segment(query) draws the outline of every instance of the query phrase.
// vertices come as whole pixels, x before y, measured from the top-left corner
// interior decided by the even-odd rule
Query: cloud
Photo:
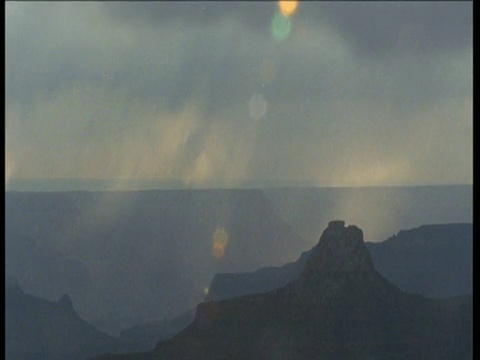
[[[303,4],[305,15],[320,22],[326,22],[341,33],[353,46],[357,53],[369,57],[390,55],[402,51],[414,51],[425,53],[447,50],[454,51],[472,45],[472,31],[473,21],[472,2],[387,2],[363,2],[359,1],[347,3],[323,2],[317,5],[310,3]]]
[[[275,10],[275,3],[131,3],[8,3],[6,7],[6,151],[18,177],[160,178],[180,178],[188,187],[211,183],[233,186],[254,180],[290,181],[317,185],[454,182],[472,182],[471,112],[466,104],[471,104],[473,58],[471,3],[301,3],[292,20],[292,32],[287,40],[278,43],[270,34],[270,22]],[[262,99],[262,115],[251,118],[251,98]]]
[[[387,2],[378,2],[358,1],[353,3],[335,2],[301,2],[294,20],[307,23],[311,26],[327,23],[353,44],[356,50],[360,53],[373,56],[385,54],[411,45],[423,51],[433,51],[444,48],[459,49],[472,44],[472,31],[473,21],[472,2]],[[234,19],[244,24],[246,28],[251,28],[258,32],[268,30],[273,13],[277,8],[277,4],[273,2],[256,3],[234,2],[227,3],[217,2],[179,3],[145,3],[119,2],[104,4],[103,9],[108,16],[119,21],[132,23],[136,25],[161,26],[174,23],[180,23],[193,27],[202,27],[217,23],[226,18]]]
[[[107,16],[118,21],[131,23],[137,26],[162,26],[174,23],[181,23],[187,26],[199,28],[211,25],[219,22],[226,18],[234,19],[246,23],[249,27],[253,26],[256,29],[269,29],[271,17],[276,8],[276,3],[272,2],[258,2],[254,5],[244,2],[232,2],[228,3],[220,2],[182,2],[178,3],[162,2],[142,2],[138,3],[126,2],[113,2],[111,3],[104,3],[102,9]]]

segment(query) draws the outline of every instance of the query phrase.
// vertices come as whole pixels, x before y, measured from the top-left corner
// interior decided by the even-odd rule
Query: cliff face
[[[434,300],[404,293],[386,280],[376,271],[363,241],[362,231],[354,226],[345,227],[344,222],[331,222],[312,251],[303,272],[292,282],[280,289],[263,294],[246,296],[229,300],[203,303],[198,306],[194,322],[170,341],[158,344],[154,351],[130,358],[187,359],[407,359],[469,359],[472,355],[472,297],[447,300]]]
[[[297,261],[286,264],[280,267],[268,267],[262,268],[250,273],[219,273],[215,274],[206,297],[204,301],[218,301],[245,295],[262,293],[280,288],[298,277],[304,268],[311,251],[303,252]]]
[[[445,298],[473,293],[473,229],[472,224],[460,224],[447,224],[425,225],[413,229],[401,231],[396,235],[380,243],[368,243],[367,245],[374,261],[375,267],[380,273],[404,291],[415,293],[430,297]]]

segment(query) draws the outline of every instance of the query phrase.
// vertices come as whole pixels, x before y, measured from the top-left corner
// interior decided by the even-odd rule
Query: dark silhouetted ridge
[[[397,234],[380,243],[365,243],[376,270],[388,280],[405,292],[436,298],[446,298],[471,294],[473,290],[472,274],[473,270],[473,241],[472,224],[444,224],[426,225],[408,230],[401,230]],[[250,294],[257,294],[277,289],[284,286],[299,276],[306,266],[307,261],[314,248],[304,252],[295,262],[288,263],[280,267],[265,267],[249,273],[217,273],[214,278],[204,301],[217,301]]]
[[[197,308],[194,322],[171,340],[159,343],[153,351],[141,354],[130,354],[118,358],[141,359],[281,359],[431,359],[472,359],[472,296],[441,300],[436,300],[405,293],[382,277],[375,269],[363,239],[362,231],[355,226],[347,226],[341,221],[330,222],[311,253],[304,271],[293,281],[282,288],[263,294],[245,296],[228,300],[202,303]]]
[[[24,293],[16,281],[7,280],[6,293],[5,323],[6,359],[14,360],[25,359],[60,360],[79,360],[110,351],[116,351],[120,348],[118,340],[99,331],[78,316],[68,295],[63,295],[56,303]]]

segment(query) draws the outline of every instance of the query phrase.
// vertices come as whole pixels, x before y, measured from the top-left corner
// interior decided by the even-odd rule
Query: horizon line
[[[10,178],[5,187],[5,192],[60,192],[87,191],[91,192],[100,191],[148,191],[157,190],[161,191],[176,190],[241,190],[294,189],[298,188],[309,189],[376,188],[396,188],[466,186],[472,187],[474,183],[429,183],[407,184],[388,184],[366,185],[345,184],[339,185],[328,184],[324,185],[320,185],[304,182],[263,180],[250,180],[244,181],[234,186],[208,183],[201,185],[189,185],[178,179],[163,180],[147,179],[138,180],[132,179],[106,179],[84,178],[58,178],[54,179],[38,178]],[[68,182],[77,182],[77,184],[68,184]]]

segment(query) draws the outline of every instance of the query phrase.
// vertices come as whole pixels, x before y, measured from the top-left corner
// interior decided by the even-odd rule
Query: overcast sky
[[[169,182],[173,180],[186,187],[240,187],[248,184],[342,186],[446,184],[472,184],[473,172],[472,87],[473,81],[472,2],[301,2],[290,17],[279,16],[277,3],[193,2],[104,2],[10,2],[6,4],[6,183],[16,179],[58,179],[79,178]]]

